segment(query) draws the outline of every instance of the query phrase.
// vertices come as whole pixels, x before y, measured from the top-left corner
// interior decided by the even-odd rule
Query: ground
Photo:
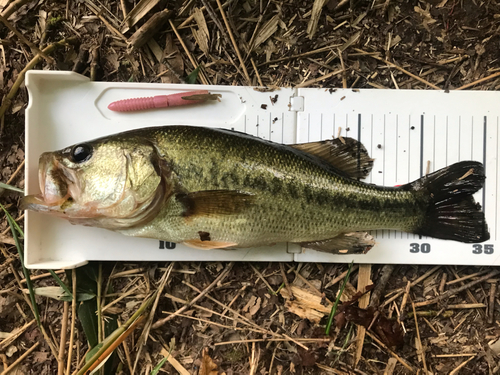
[[[72,302],[36,296],[42,329],[35,322],[20,259],[6,217],[2,214],[0,224],[0,355],[5,370],[20,374],[70,374],[82,368],[88,348],[128,320],[147,298],[157,291],[142,318],[126,332],[131,332],[106,365],[105,373],[150,374],[165,356],[167,360],[159,373],[291,374],[411,374],[493,374],[499,372],[500,303],[497,289],[499,270],[485,267],[354,265],[346,280],[347,264],[212,263],[96,263],[74,273],[57,272],[65,284],[76,287],[78,316],[72,313]],[[24,185],[24,113],[29,98],[23,83],[24,69],[74,70],[101,81],[160,82],[175,83],[196,78],[198,83],[230,85],[334,87],[359,88],[497,90],[500,84],[500,6],[494,0],[345,0],[231,1],[189,0],[176,2],[159,0],[135,2],[124,0],[44,1],[4,0],[0,29],[0,89],[4,97],[0,109],[0,181],[22,189]],[[375,286],[358,302],[369,310],[359,310],[356,302],[340,304],[329,335],[324,334],[330,309],[342,288],[341,301],[360,298],[354,290],[366,291]],[[18,193],[4,189],[0,201],[22,227]],[[57,285],[52,276],[39,270],[30,274],[35,288]],[[102,322],[103,331],[88,322]],[[190,74],[200,65],[200,74]]]

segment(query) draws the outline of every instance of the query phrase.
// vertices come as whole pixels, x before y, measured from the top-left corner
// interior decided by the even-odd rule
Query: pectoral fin
[[[177,194],[175,198],[184,206],[183,216],[189,219],[195,216],[206,216],[211,217],[225,215],[233,215],[241,213],[253,203],[255,196],[246,192],[223,190],[211,190],[209,191],[199,191],[185,194],[181,193]]]
[[[196,240],[191,240],[183,242],[184,245],[197,249],[205,250],[216,249],[228,249],[237,245],[237,243],[220,241],[209,241],[194,239]]]
[[[365,232],[352,232],[348,233],[345,233],[330,239],[312,242],[300,243],[302,247],[319,251],[337,254],[346,254],[367,253],[375,244],[374,238],[369,234]]]
[[[363,144],[355,139],[346,137],[341,139],[339,138],[322,141],[291,145],[294,148],[313,155],[325,161],[339,170],[343,172],[350,178],[366,178],[369,174],[373,166],[373,162]]]

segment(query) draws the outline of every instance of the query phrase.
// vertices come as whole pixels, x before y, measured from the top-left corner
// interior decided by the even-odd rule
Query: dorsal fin
[[[349,178],[358,178],[365,179],[369,174],[373,166],[373,159],[370,158],[366,149],[362,143],[352,138],[345,137],[315,142],[291,145],[294,148],[315,156],[325,161],[339,170],[345,173]]]

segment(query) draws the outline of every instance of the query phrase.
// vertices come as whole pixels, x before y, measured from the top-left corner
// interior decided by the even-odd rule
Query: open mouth
[[[65,172],[65,168],[61,166],[54,154],[49,153],[45,153],[41,155],[39,163],[39,183],[41,194],[31,195],[24,197],[21,202],[21,209],[26,209],[45,212],[52,211],[52,212],[61,210],[68,203],[73,201],[71,194],[71,190],[68,186],[71,184],[72,176],[68,176],[69,172]]]

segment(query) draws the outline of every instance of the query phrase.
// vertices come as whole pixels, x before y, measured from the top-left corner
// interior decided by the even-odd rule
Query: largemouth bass
[[[227,130],[188,126],[165,126],[130,131],[75,145],[59,151],[42,154],[39,167],[40,195],[26,196],[22,203],[23,208],[55,214],[76,224],[105,228],[131,236],[154,238],[184,244],[200,249],[253,247],[283,242],[298,243],[307,248],[337,253],[365,252],[375,244],[366,231],[380,229],[392,229],[438,238],[470,243],[482,242],[490,239],[484,215],[471,195],[483,187],[485,176],[482,164],[474,161],[462,161],[399,187],[376,186],[359,181],[370,173],[373,161],[360,142],[348,138],[294,145],[278,144],[245,134]]]

